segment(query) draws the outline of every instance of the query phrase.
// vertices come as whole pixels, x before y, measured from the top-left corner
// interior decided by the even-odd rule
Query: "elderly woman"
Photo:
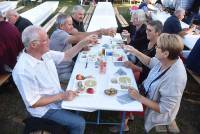
[[[126,29],[128,30],[123,30],[122,34],[125,34],[127,37],[127,44],[129,44],[137,49],[137,50],[142,51],[147,49],[148,39],[147,40],[146,29],[146,21],[147,21],[145,12],[141,9],[139,9],[135,11],[132,15],[131,20],[132,24]]]
[[[169,34],[163,33],[165,34],[161,34],[157,41],[156,54],[154,58],[151,58],[138,51],[134,48],[130,46],[125,46],[124,48],[133,54],[137,56],[144,65],[148,66],[151,70],[147,78],[143,83],[143,90],[144,94],[143,95],[135,89],[131,87],[129,89],[129,93],[132,98],[140,102],[146,107],[145,112],[145,129],[147,133],[154,127],[160,125],[169,125],[175,122],[175,119],[179,109],[182,96],[184,90],[186,85],[187,77],[186,73],[185,68],[179,56],[183,48],[183,44],[181,38],[177,35],[173,34]]]
[[[154,57],[156,52],[156,50],[157,40],[162,31],[162,26],[163,28],[162,22],[158,21],[152,21],[148,23],[146,30],[147,38],[149,41],[147,48],[148,49],[143,50],[142,53],[150,57]],[[138,83],[141,83],[147,76],[149,72],[150,71],[148,67],[144,66],[141,62],[137,60],[134,65],[132,62],[128,61],[124,63],[125,66],[132,69],[134,73],[135,75],[136,73],[135,78],[138,73],[140,74],[140,77],[136,78]]]

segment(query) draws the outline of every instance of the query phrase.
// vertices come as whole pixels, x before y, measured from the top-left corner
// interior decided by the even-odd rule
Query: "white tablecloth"
[[[48,1],[46,2],[45,2],[25,12],[21,14],[20,15],[25,18],[26,18],[31,21],[34,25],[38,25],[38,26],[40,25],[57,9],[59,2],[60,1]]]
[[[118,91],[117,95],[113,96],[109,96],[105,95],[104,90],[114,86],[111,84],[111,78],[116,78],[115,72],[120,68],[124,70],[129,78],[131,78],[131,86],[132,86],[137,89],[137,86],[131,69],[128,69],[124,67],[116,67],[112,61],[112,59],[110,56],[104,57],[107,62],[106,74],[100,74],[99,72],[99,68],[95,68],[95,62],[88,62],[87,68],[85,68],[86,64],[86,61],[81,61],[80,58],[81,53],[79,56],[74,67],[69,83],[67,89],[73,89],[76,75],[81,74],[85,76],[91,75],[96,79],[97,83],[97,84],[94,95],[81,95],[75,98],[75,100],[71,101],[63,101],[62,104],[62,108],[67,109],[79,110],[84,111],[93,111],[97,109],[99,110],[103,110],[124,111],[143,111],[143,108],[140,102],[134,101],[130,103],[126,104],[122,104],[117,101],[117,96],[124,94],[126,94],[128,91],[125,89],[118,90]],[[90,50],[90,54],[97,54],[97,56],[100,50],[101,52],[102,46],[102,45],[107,44],[111,45],[111,47],[115,45],[117,40],[107,36],[103,36],[103,37],[100,44],[99,45],[94,47]],[[124,54],[125,55],[122,49],[114,49],[114,51],[120,52]],[[111,40],[112,40],[112,44],[111,44]],[[123,91],[120,90],[125,90]]]
[[[190,49],[192,49],[194,46],[196,42],[200,36],[200,35],[194,35],[190,33],[190,34],[185,35],[183,39],[183,41],[184,45],[188,47]],[[156,13],[152,12],[151,15],[152,13],[152,18],[155,20],[160,20],[164,25],[164,23],[167,19],[167,18],[171,16],[169,13],[163,12],[159,12],[159,11]],[[184,28],[189,28],[189,25],[181,21],[181,27]]]
[[[0,10],[3,14],[4,13],[8,10],[11,9],[15,9],[17,6],[18,1],[4,1],[0,2]]]
[[[92,17],[89,25],[87,30],[88,32],[97,30],[101,28],[108,28],[112,27],[116,28],[118,27],[117,22],[115,16],[114,10],[111,3],[109,2],[98,2],[97,6],[96,7]]]

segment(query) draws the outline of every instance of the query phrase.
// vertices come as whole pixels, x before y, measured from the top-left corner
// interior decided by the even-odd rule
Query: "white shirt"
[[[50,51],[46,53],[42,56],[42,60],[39,60],[35,58],[23,51],[20,55],[17,63],[13,70],[12,75],[15,82],[24,102],[29,113],[33,116],[37,117],[41,117],[50,109],[59,109],[60,107],[59,103],[52,103],[45,106],[33,108],[30,107],[37,102],[40,98],[44,96],[58,94],[56,93],[62,92],[60,85],[56,68],[55,64],[58,64],[63,60],[64,56],[64,52]]]

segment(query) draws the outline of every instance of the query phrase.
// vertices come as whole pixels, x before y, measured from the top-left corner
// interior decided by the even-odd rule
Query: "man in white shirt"
[[[95,35],[92,35],[86,38],[81,41],[75,46],[69,49],[64,52],[60,52],[54,51],[49,50],[49,39],[47,34],[41,27],[35,26],[29,26],[23,31],[22,36],[22,42],[24,43],[25,49],[18,58],[18,61],[15,67],[14,67],[12,75],[15,82],[24,102],[29,113],[34,117],[47,118],[68,127],[71,134],[83,134],[85,127],[85,120],[81,117],[68,111],[61,109],[60,104],[61,100],[69,101],[73,100],[77,96],[77,92],[72,91],[70,90],[64,91],[61,89],[55,64],[59,64],[62,61],[68,61],[72,59],[81,49],[91,43],[93,44],[96,43],[97,39]]]

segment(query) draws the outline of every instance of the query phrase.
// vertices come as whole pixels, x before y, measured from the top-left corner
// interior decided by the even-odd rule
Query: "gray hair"
[[[60,25],[64,24],[67,18],[71,17],[67,15],[61,13],[61,14],[58,15],[55,23],[57,28],[60,28]]]
[[[6,12],[6,16],[10,15],[14,15],[19,16],[19,14],[15,9],[11,9],[7,11]]]
[[[71,14],[73,15],[79,11],[81,11],[85,12],[85,10],[82,6],[78,5],[77,5],[73,7]]]
[[[25,48],[29,47],[29,44],[34,41],[38,41],[40,39],[39,32],[44,30],[39,26],[31,25],[32,26],[28,26],[22,33],[22,41],[25,47]]]
[[[183,13],[185,13],[185,9],[181,8],[177,8],[174,13],[176,15]]]
[[[137,10],[136,10],[132,13],[131,20],[132,22],[132,17],[135,15],[137,15],[140,22],[144,24],[144,22],[145,24],[147,20],[146,15],[144,11],[145,10],[139,9]]]
[[[157,20],[153,21],[151,21],[147,24],[151,26],[155,29],[155,32],[159,32],[157,33],[161,34],[163,27],[163,25],[161,21]]]

